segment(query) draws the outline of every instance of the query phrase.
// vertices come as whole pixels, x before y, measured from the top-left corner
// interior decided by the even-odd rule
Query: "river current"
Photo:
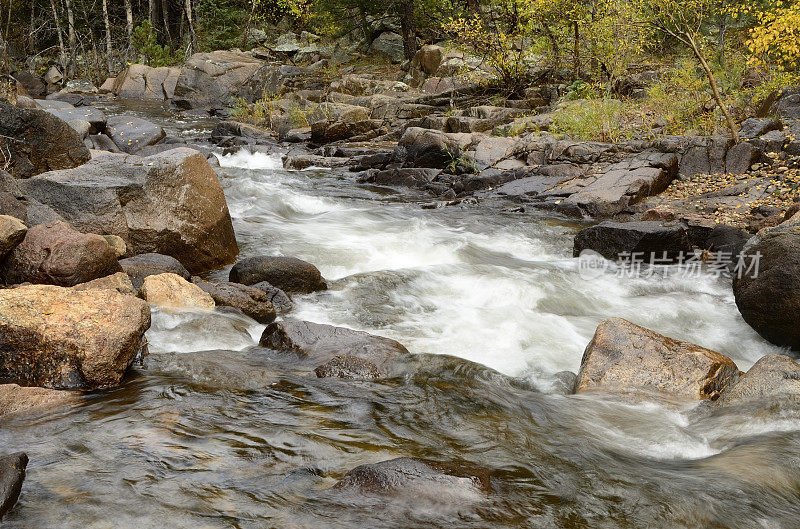
[[[429,196],[359,185],[342,173],[321,169],[284,171],[278,155],[241,150],[219,155],[219,172],[243,255],[290,255],[315,263],[329,283],[329,291],[297,297],[290,317],[354,328],[394,338],[418,355],[415,374],[378,381],[321,380],[282,365],[256,344],[264,326],[223,308],[212,314],[154,312],[146,368],[136,367],[120,388],[88,395],[80,404],[0,423],[0,446],[26,451],[31,459],[20,504],[5,518],[3,528],[186,528],[449,527],[614,528],[800,528],[800,412],[787,406],[715,409],[712,405],[565,395],[559,371],[578,371],[583,351],[600,320],[617,315],[671,337],[689,341],[727,354],[745,371],[762,355],[780,350],[761,339],[738,315],[728,280],[709,273],[625,278],[610,270],[596,278],[583,278],[570,251],[577,224],[541,211],[515,212],[497,199],[434,209],[420,208]],[[415,456],[488,468],[492,473],[492,493],[476,498],[418,497],[414,501],[333,495],[328,489],[352,467],[402,456]],[[142,114],[189,138],[208,134],[205,123],[180,122],[152,111]],[[211,274],[211,279],[226,280],[227,270]]]

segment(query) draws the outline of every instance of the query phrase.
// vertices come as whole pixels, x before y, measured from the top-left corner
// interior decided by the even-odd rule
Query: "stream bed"
[[[674,338],[690,341],[730,356],[743,371],[765,354],[779,351],[746,326],[735,306],[729,280],[709,274],[620,278],[611,270],[593,279],[582,277],[570,250],[578,224],[543,212],[512,212],[498,201],[422,210],[428,196],[358,185],[351,178],[331,170],[284,171],[279,156],[242,150],[219,156],[219,168],[242,255],[287,255],[313,262],[328,280],[330,290],[296,298],[291,317],[363,330],[396,339],[417,355],[415,374],[377,381],[321,379],[288,369],[257,344],[264,326],[223,308],[212,314],[154,312],[146,368],[136,367],[119,388],[89,395],[81,404],[5,422],[0,429],[0,445],[27,452],[31,460],[21,502],[4,520],[3,528],[200,528],[437,527],[626,528],[800,528],[800,412],[776,403],[772,408],[727,408],[596,396],[566,396],[559,371],[578,371],[583,351],[600,320],[615,315]],[[408,455],[490,469],[493,491],[481,497],[420,496],[413,501],[334,495],[329,488],[352,467]],[[188,138],[208,135],[207,123],[176,122],[169,114],[142,113]],[[209,275],[214,280],[227,280],[226,270]]]

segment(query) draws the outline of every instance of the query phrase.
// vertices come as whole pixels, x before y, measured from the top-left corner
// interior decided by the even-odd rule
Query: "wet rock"
[[[212,297],[205,291],[178,275],[169,273],[150,275],[146,277],[138,294],[149,303],[166,308],[196,309],[207,310],[215,308],[215,303]]]
[[[22,452],[11,454],[0,457],[0,519],[13,508],[17,501],[21,492],[23,482],[25,478],[25,472],[28,462],[28,458],[26,454]]]
[[[246,315],[263,324],[270,323],[276,319],[276,310],[272,303],[270,295],[265,291],[255,287],[229,282],[213,283],[205,281],[198,277],[193,277],[192,282],[211,296],[217,306],[226,306],[239,309]]]
[[[107,134],[121,151],[132,154],[137,152],[143,148],[157,143],[163,139],[166,135],[164,129],[160,126],[143,119],[127,115],[119,115],[108,118],[107,125]]]
[[[466,499],[479,497],[491,491],[491,478],[488,470],[451,463],[444,463],[414,458],[398,458],[373,464],[361,465],[348,472],[333,488],[338,491],[348,491],[361,494],[378,494],[411,499],[423,499],[441,501],[447,501],[459,497]]]
[[[134,288],[130,278],[125,272],[119,272],[118,273],[76,285],[74,289],[78,291],[85,290],[99,289],[112,290],[122,294],[131,295],[136,295],[138,290]]]
[[[289,294],[299,293],[304,294],[327,289],[327,284],[321,276],[320,272],[314,265],[296,258],[286,257],[258,256],[243,259],[237,262],[230,271],[229,278],[231,282],[247,285],[251,285],[265,281]]]
[[[362,181],[366,183],[373,183],[377,185],[412,187],[424,187],[431,182],[441,172],[437,169],[411,168],[395,168],[369,174]]]
[[[11,252],[2,268],[7,284],[17,284],[27,282],[39,284],[50,284],[62,286],[71,286],[115,273],[121,270],[115,253],[102,236],[91,234],[83,234],[73,229],[66,222],[58,222],[38,225],[28,230],[22,242]]]
[[[19,108],[6,103],[0,103],[0,150],[10,153],[11,159],[8,171],[16,178],[27,178],[48,171],[76,167],[90,160],[89,151],[79,136],[67,123],[44,111]]]
[[[393,372],[392,362],[408,353],[407,349],[400,343],[387,338],[345,328],[302,321],[283,321],[269,324],[262,334],[260,341],[260,345],[279,351],[295,353],[303,359],[317,365],[321,374],[332,373],[345,374],[347,364],[353,367],[351,374],[366,373],[373,379],[377,370],[378,376],[387,376]],[[345,354],[350,358],[334,361],[334,358]]]
[[[0,418],[10,415],[31,412],[35,410],[63,405],[77,400],[79,393],[74,392],[35,387],[25,387],[14,384],[0,384]]]
[[[584,393],[592,391],[607,393],[625,393],[639,391],[664,393],[674,397],[696,400],[715,399],[735,380],[739,372],[734,362],[724,355],[697,345],[669,338],[620,318],[611,318],[601,322],[584,353],[575,386],[575,393]]]
[[[207,160],[200,152],[184,147],[180,147],[144,158],[119,154],[102,154],[78,169],[47,173],[23,182],[25,193],[51,207],[80,231],[117,235],[125,241],[129,253],[134,254],[155,252],[175,257],[193,273],[200,273],[226,265],[234,260],[238,250],[224,194],[218,179]]]
[[[271,144],[275,143],[275,136],[272,132],[253,125],[231,121],[222,121],[216,125],[212,131],[211,136],[212,141],[216,143],[221,141],[226,138],[233,137],[244,138],[258,144]]]
[[[800,401],[800,365],[790,357],[776,354],[768,354],[760,359],[743,375],[723,392],[717,403],[724,406],[741,404],[754,401],[761,401],[774,402],[778,400],[784,401],[788,399]]]
[[[31,285],[0,291],[0,380],[26,386],[37,386],[58,389],[92,389],[116,386],[141,348],[144,334],[150,325],[150,310],[146,303],[136,298],[109,290],[77,290],[47,285]]]
[[[52,108],[45,111],[68,123],[72,121],[77,120],[88,122],[90,126],[89,132],[93,134],[104,131],[106,127],[107,119],[104,113],[98,109],[90,106],[75,108]]]
[[[293,309],[293,303],[290,297],[282,290],[272,285],[268,282],[262,281],[249,286],[251,286],[258,289],[265,293],[270,301],[273,305],[278,313],[287,313]]]
[[[301,170],[313,167],[324,167],[328,168],[337,167],[343,167],[349,165],[349,159],[345,158],[340,158],[328,157],[317,155],[312,155],[300,154],[286,156],[283,160],[283,166],[287,169]]]
[[[678,258],[682,251],[685,256],[692,250],[686,226],[677,223],[668,224],[652,221],[639,221],[623,223],[610,221],[605,221],[597,225],[582,229],[576,236],[574,240],[573,254],[576,258],[584,250],[592,250],[611,260],[619,259],[621,254],[626,254],[630,257],[634,253],[645,262],[650,262],[650,258],[661,259],[666,251],[667,259],[673,260]]]
[[[119,100],[148,101],[167,101],[173,99],[180,74],[182,69],[174,67],[162,67],[154,68],[139,64],[133,64],[119,74],[113,82],[112,90]]]
[[[759,256],[756,269],[735,274],[733,280],[733,290],[737,306],[744,320],[764,338],[775,344],[800,350],[800,314],[797,309],[800,304],[800,224],[789,221],[753,239],[753,243],[744,248],[747,256]],[[755,265],[755,257],[751,257],[748,264]]]
[[[311,129],[311,141],[317,144],[323,144],[347,139],[362,135],[380,128],[382,124],[382,120],[367,119],[353,122],[337,121],[319,121],[312,124]]]
[[[739,257],[747,242],[750,240],[751,236],[747,231],[730,226],[724,225],[716,225],[701,244],[698,240],[698,246],[730,259],[733,264],[737,262]]]
[[[27,229],[25,225],[18,218],[6,215],[0,215],[0,263],[15,248],[21,243],[25,236]]]
[[[145,278],[151,275],[156,275],[164,273],[170,273],[178,275],[186,280],[190,279],[190,274],[182,264],[176,259],[170,256],[154,253],[146,253],[127,258],[119,261],[123,271],[130,276],[133,285],[137,291],[141,288]]]
[[[381,377],[381,373],[377,366],[371,362],[362,358],[347,354],[338,355],[329,361],[315,368],[314,373],[320,378],[368,379],[376,379]]]

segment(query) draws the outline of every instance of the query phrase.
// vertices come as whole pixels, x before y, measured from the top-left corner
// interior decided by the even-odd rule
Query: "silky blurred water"
[[[538,212],[509,213],[497,202],[423,210],[425,196],[357,185],[345,175],[326,170],[284,171],[277,156],[242,151],[220,157],[219,169],[243,255],[292,255],[316,264],[330,283],[329,291],[297,297],[293,317],[355,328],[398,339],[415,354],[412,374],[379,381],[320,379],[295,369],[256,344],[263,326],[235,312],[154,312],[146,368],[137,367],[120,388],[91,394],[79,405],[0,422],[0,443],[5,451],[26,450],[32,460],[22,499],[2,525],[11,528],[240,528],[287,527],[796,528],[800,510],[800,422],[797,411],[788,405],[717,409],[713,406],[560,394],[557,371],[575,370],[599,320],[616,315],[675,338],[688,340],[731,356],[743,370],[774,348],[758,337],[739,317],[728,282],[711,276],[621,279],[611,271],[593,280],[582,279],[570,251],[576,224]],[[352,467],[402,456],[415,456],[488,468],[492,473],[492,493],[452,503],[339,497],[328,489]],[[223,280],[225,270],[210,276]]]

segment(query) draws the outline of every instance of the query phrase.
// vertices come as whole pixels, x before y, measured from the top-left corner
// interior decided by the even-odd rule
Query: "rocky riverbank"
[[[5,158],[0,184],[0,415],[8,417],[75,403],[119,385],[132,365],[145,359],[152,310],[209,312],[223,306],[265,325],[258,344],[288,372],[298,376],[368,381],[415,375],[423,362],[395,340],[345,328],[292,319],[293,297],[326,290],[329,284],[313,264],[288,256],[248,255],[238,260],[239,248],[212,149],[281,153],[285,168],[327,167],[339,171],[346,186],[412,187],[430,196],[434,206],[496,200],[582,220],[603,221],[576,234],[575,256],[589,248],[612,260],[624,253],[701,254],[704,263],[721,253],[761,255],[760,275],[738,275],[732,284],[743,319],[770,342],[797,349],[793,286],[800,272],[798,217],[792,203],[797,146],[788,131],[796,125],[795,92],[787,91],[771,104],[771,116],[742,123],[746,143],[734,145],[725,138],[680,137],[614,144],[574,142],[547,134],[548,111],[559,87],[541,86],[526,99],[490,105],[479,83],[467,83],[449,70],[456,57],[426,45],[409,65],[408,77],[384,80],[346,67],[330,80],[318,67],[283,64],[270,54],[223,52],[196,55],[182,68],[154,69],[135,65],[104,85],[105,95],[62,90],[40,100],[18,95],[16,104],[0,103],[0,150]],[[603,320],[585,350],[578,373],[562,372],[563,394],[605,395],[624,399],[706,403],[708,414],[746,404],[766,407],[777,401],[794,403],[800,393],[800,367],[790,356],[766,355],[744,374],[726,354],[672,339],[619,318]],[[355,468],[330,489],[330,493],[437,499],[431,490],[434,482],[455,498],[481,498],[492,494],[492,470],[421,459],[395,459]],[[169,103],[191,116],[230,118],[226,105],[233,96],[255,101],[263,93],[277,94],[270,107],[274,120],[270,129],[221,118],[205,142],[169,136],[160,126],[132,115],[106,116],[92,104],[102,98]],[[18,500],[28,461],[22,453],[0,459],[0,517]],[[209,274],[230,265],[228,281],[212,281]],[[470,369],[467,361],[454,360],[451,371]],[[305,127],[293,122],[300,109]],[[533,128],[538,132],[508,135]]]

